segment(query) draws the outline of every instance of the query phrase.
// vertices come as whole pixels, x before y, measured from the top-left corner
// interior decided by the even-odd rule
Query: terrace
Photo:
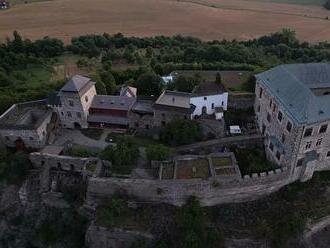
[[[160,168],[160,179],[164,180],[173,179],[205,179],[218,177],[222,179],[231,178],[241,178],[241,174],[238,166],[237,166],[235,157],[233,153],[214,153],[204,156],[191,155],[187,155],[176,157],[173,162],[167,163],[163,162]]]
[[[51,110],[47,107],[44,101],[36,101],[34,102],[30,102],[18,104],[14,105],[3,114],[0,118],[0,127],[13,129],[18,128],[34,129],[38,127],[43,120],[50,114],[51,114]]]

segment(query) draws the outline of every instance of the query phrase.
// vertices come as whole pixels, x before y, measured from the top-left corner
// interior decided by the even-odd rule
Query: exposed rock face
[[[93,224],[88,228],[86,235],[86,243],[87,247],[92,248],[120,248],[129,247],[136,241],[141,240],[152,241],[153,236],[147,233],[140,232],[136,231],[131,231],[114,228],[115,229],[110,230],[106,228],[97,226]]]

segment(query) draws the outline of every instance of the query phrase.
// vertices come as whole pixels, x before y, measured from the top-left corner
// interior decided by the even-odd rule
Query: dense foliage
[[[169,123],[161,130],[160,135],[160,139],[164,144],[173,145],[175,146],[188,144],[201,140],[202,136],[202,133],[200,125],[197,121],[191,120],[187,120],[179,119],[173,121]]]
[[[101,154],[101,158],[108,161],[112,162],[111,170],[113,173],[128,174],[131,172],[134,167],[139,156],[139,152],[138,147],[134,140],[131,136],[118,136],[116,143],[116,145],[110,145],[104,149]]]
[[[28,155],[22,152],[17,152],[15,153],[5,148],[0,148],[0,181],[2,181],[6,182],[10,184],[12,183],[17,184],[21,183],[27,174],[29,169],[31,169],[31,164],[28,158]]]
[[[161,144],[157,144],[153,145],[150,145],[146,148],[146,152],[147,158],[149,161],[164,161],[168,159],[169,158],[170,150],[168,147]]]

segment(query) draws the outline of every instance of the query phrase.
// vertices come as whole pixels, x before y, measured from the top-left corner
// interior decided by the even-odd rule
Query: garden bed
[[[205,179],[209,177],[210,177],[209,165],[208,160],[204,159],[194,159],[190,160],[178,160],[177,163],[177,167],[176,178],[179,179],[185,179],[200,178]]]

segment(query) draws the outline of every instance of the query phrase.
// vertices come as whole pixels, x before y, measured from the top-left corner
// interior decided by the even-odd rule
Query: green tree
[[[170,149],[168,147],[161,144],[158,144],[154,145],[150,145],[146,148],[146,152],[147,158],[149,161],[155,160],[156,161],[163,161],[168,159],[170,153]]]
[[[220,72],[217,72],[216,77],[215,83],[220,84],[222,83],[222,78]]]
[[[174,86],[177,91],[186,92],[192,92],[193,88],[194,88],[195,84],[194,80],[191,78],[187,78],[181,75],[174,80]]]
[[[160,77],[155,74],[151,72],[146,72],[138,77],[138,78],[135,82],[134,86],[138,88],[138,91],[139,95],[150,96],[150,95],[159,96],[164,86]]]
[[[139,155],[139,150],[137,145],[132,136],[119,136],[115,146],[111,145],[107,147],[102,151],[101,156],[102,159],[112,162],[112,172],[117,173],[125,174],[129,174],[133,169]]]
[[[166,125],[161,131],[160,134],[160,138],[163,143],[170,145],[183,145],[193,143],[193,142],[201,140],[202,136],[201,128],[199,124],[199,123],[194,120],[189,120],[177,119],[179,120],[174,120]]]

